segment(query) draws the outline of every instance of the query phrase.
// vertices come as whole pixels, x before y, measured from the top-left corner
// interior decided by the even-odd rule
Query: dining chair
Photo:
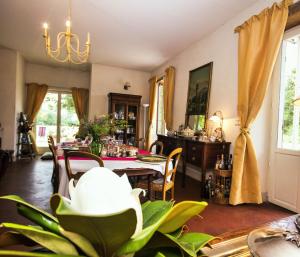
[[[59,171],[58,158],[55,145],[51,143],[55,141],[50,141],[48,136],[48,142],[49,148],[53,156],[52,161],[53,159],[53,171],[51,179],[51,181],[53,188],[53,193],[57,193],[58,192],[59,180]]]
[[[177,169],[178,164],[181,156],[182,150],[182,148],[177,148],[171,152],[167,158],[166,164],[165,167],[165,172],[163,178],[156,179],[151,182],[151,191],[152,195],[154,192],[154,199],[156,195],[156,192],[161,192],[162,194],[162,200],[166,200],[166,195],[167,191],[171,190],[171,199],[169,200],[175,200],[174,196],[175,186],[175,177]],[[170,166],[174,167],[170,169],[169,165]],[[170,163],[174,163],[171,166]],[[153,199],[153,196],[150,197]]]
[[[74,158],[72,157],[79,158],[85,158],[90,159],[96,161],[99,165],[99,167],[104,167],[104,164],[101,158],[93,154],[88,152],[78,151],[66,151],[64,155],[65,161],[65,165],[67,173],[67,175],[70,181],[73,177],[74,180],[78,180],[85,172],[81,172],[73,173],[71,167],[70,162],[70,158]]]
[[[163,142],[162,142],[158,140],[155,141],[151,144],[149,148],[149,152],[152,152],[154,147],[156,147],[156,153],[160,155],[164,154],[163,153],[164,145],[163,147]]]
[[[52,144],[55,148],[55,144],[53,136],[49,135],[48,138],[48,144]]]
[[[145,139],[143,138],[139,138],[135,140],[135,146],[139,148],[140,149],[145,149]]]

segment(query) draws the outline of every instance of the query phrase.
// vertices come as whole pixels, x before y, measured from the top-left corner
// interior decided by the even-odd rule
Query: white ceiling
[[[73,32],[79,35],[82,43],[86,42],[86,33],[91,32],[91,50],[90,63],[98,63],[147,71],[151,71],[207,34],[212,32],[242,10],[253,4],[257,0],[72,0],[72,25]],[[49,24],[52,44],[57,33],[65,30],[65,22],[67,14],[68,0],[0,0],[0,45],[20,51],[26,59],[33,62],[54,64],[45,55],[42,25],[46,20]]]

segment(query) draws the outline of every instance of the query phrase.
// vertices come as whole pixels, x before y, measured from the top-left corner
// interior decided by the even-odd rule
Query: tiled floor
[[[202,214],[202,217],[194,217],[188,224],[190,231],[199,231],[217,235],[230,231],[237,231],[258,226],[274,220],[282,218],[293,214],[293,213],[269,203],[265,203],[261,205],[253,205],[227,206],[210,203]],[[11,194],[16,194],[22,197],[28,201],[46,210],[49,210],[49,200],[52,190],[50,180],[52,172],[52,161],[42,161],[37,159],[35,160],[22,160],[11,164],[5,175],[0,180],[0,195]],[[178,174],[176,180],[176,192],[175,196],[177,201],[188,200],[201,200],[199,195],[200,189],[200,183],[188,177],[185,188],[181,188],[181,175]],[[17,222],[24,222],[24,219],[19,216],[16,212],[14,206],[6,201],[0,201],[0,222],[6,221]],[[28,223],[26,219],[25,223]]]

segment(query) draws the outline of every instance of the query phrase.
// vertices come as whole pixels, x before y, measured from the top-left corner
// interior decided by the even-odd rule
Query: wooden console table
[[[163,142],[164,146],[163,154],[168,155],[176,148],[180,147],[183,148],[182,157],[183,166],[182,169],[183,175],[182,186],[185,187],[186,163],[191,164],[201,168],[201,197],[205,196],[204,195],[206,174],[207,170],[215,168],[215,164],[217,159],[217,155],[225,154],[229,154],[230,148],[230,142],[206,142],[193,140],[188,138],[171,136],[162,135],[158,135],[158,140]]]

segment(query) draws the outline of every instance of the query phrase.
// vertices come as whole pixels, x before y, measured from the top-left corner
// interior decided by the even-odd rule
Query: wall
[[[93,64],[91,72],[90,99],[89,114],[89,118],[92,119],[95,115],[99,115],[104,114],[108,112],[108,98],[107,96],[109,92],[119,93],[141,95],[142,97],[142,103],[148,103],[149,95],[149,90],[148,81],[150,77],[150,73],[127,69],[108,66],[97,64]],[[142,136],[143,126],[143,110],[141,114],[140,127],[140,136]],[[124,90],[123,86],[126,81],[130,82],[131,86],[128,90]]]
[[[235,125],[237,122],[237,79],[238,71],[237,67],[238,39],[238,35],[234,33],[234,28],[242,23],[253,15],[258,13],[263,9],[272,5],[272,0],[260,0],[237,16],[227,22],[213,33],[208,35],[179,54],[168,61],[160,67],[152,72],[152,75],[161,74],[167,66],[171,65],[176,68],[176,82],[174,105],[174,128],[178,128],[179,125],[184,123],[185,113],[185,106],[182,105],[184,95],[184,102],[186,102],[188,87],[189,71],[213,61],[213,70],[209,112],[210,116],[215,110],[222,110],[225,119],[224,124],[225,133],[227,141],[234,143],[240,129]],[[251,129],[251,132],[256,150],[262,185],[262,191],[265,192],[267,188],[266,183],[266,176],[268,168],[269,138],[270,124],[270,96],[268,95],[258,116]]]
[[[25,70],[25,82],[28,83],[33,82],[41,84],[47,84],[48,86],[59,87],[69,88],[74,87],[89,88],[90,84],[90,72],[59,67],[55,67],[38,64],[34,64],[26,61]]]
[[[24,111],[24,78],[23,74],[24,66],[24,61],[22,56],[18,52],[4,48],[0,48],[0,109],[2,110],[0,113],[0,122],[2,123],[3,131],[1,132],[2,142],[2,149],[12,149],[16,150],[17,134],[17,121],[19,112]]]

